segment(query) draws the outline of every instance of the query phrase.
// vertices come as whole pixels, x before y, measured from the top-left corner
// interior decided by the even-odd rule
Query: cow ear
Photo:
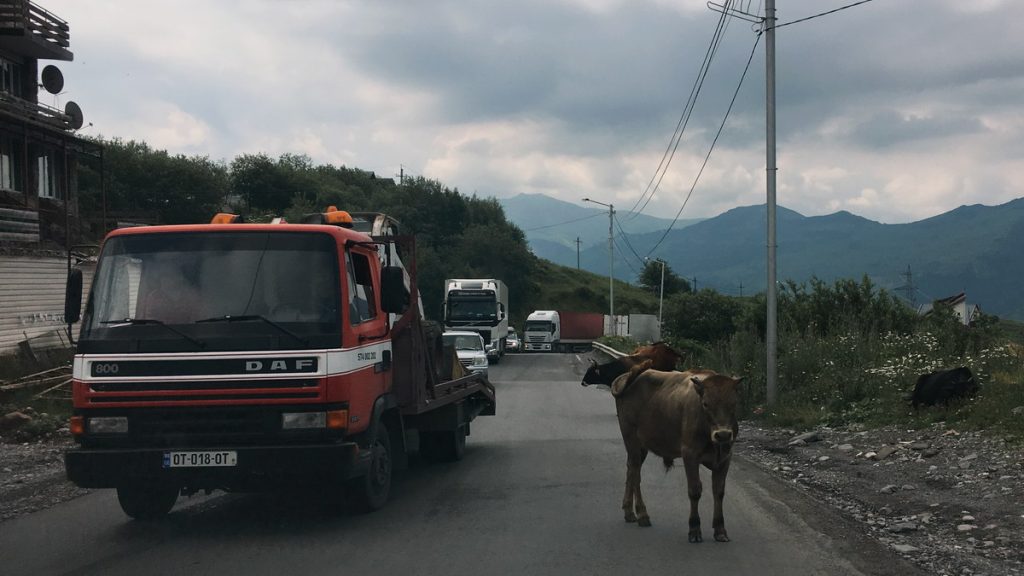
[[[690,378],[698,395],[703,396],[705,388],[703,382],[699,378],[694,376]]]

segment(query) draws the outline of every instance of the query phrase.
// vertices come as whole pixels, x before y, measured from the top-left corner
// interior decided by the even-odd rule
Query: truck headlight
[[[98,434],[122,434],[128,432],[128,418],[123,417],[94,417],[88,419],[88,432]]]
[[[484,367],[488,365],[488,362],[486,356],[476,356],[473,361],[473,366],[480,367]]]
[[[297,413],[282,413],[282,429],[306,429],[325,428],[327,421],[326,412],[299,412]]]

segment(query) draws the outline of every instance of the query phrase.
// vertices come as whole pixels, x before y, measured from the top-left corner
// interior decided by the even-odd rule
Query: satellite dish
[[[81,109],[74,101],[68,101],[65,106],[65,114],[70,117],[69,122],[70,128],[76,130],[82,128],[84,121],[84,117]]]
[[[46,65],[42,71],[41,76],[43,86],[50,94],[58,94],[64,89],[64,78],[60,70],[55,65]]]

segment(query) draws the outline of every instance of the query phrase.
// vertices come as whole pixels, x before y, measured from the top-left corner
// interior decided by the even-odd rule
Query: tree
[[[660,295],[662,276],[662,262],[655,260],[647,260],[639,276],[639,284],[656,295]],[[691,292],[692,288],[689,282],[675,273],[668,264],[664,264],[664,293],[665,297],[681,293]]]

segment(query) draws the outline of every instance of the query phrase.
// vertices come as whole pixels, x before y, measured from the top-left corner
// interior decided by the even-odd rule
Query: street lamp
[[[611,318],[612,329],[613,335],[617,335],[617,323],[614,314],[614,261],[613,228],[614,208],[612,204],[608,204],[587,198],[583,198],[583,202],[588,202],[604,206],[609,209],[609,237],[608,241],[609,253],[609,314]]]
[[[665,270],[666,262],[658,257],[653,260],[661,264],[661,277],[659,301],[659,312],[658,316],[659,326],[659,331],[662,331],[662,320],[663,304],[664,288]],[[649,257],[644,257],[645,262],[651,261]]]

